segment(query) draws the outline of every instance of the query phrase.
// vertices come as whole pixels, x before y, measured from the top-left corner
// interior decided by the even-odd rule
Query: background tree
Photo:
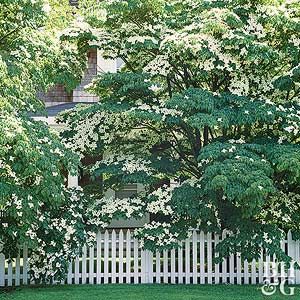
[[[27,242],[30,252],[30,262],[34,276],[39,278],[63,276],[70,258],[75,255],[79,245],[86,241],[87,236],[84,213],[88,205],[88,198],[79,198],[79,192],[66,188],[66,174],[73,173],[79,162],[78,158],[61,143],[57,135],[51,132],[45,124],[33,120],[29,117],[30,113],[44,109],[44,105],[39,99],[38,94],[56,83],[64,84],[68,89],[74,88],[80,79],[86,64],[86,53],[77,50],[77,46],[69,42],[60,40],[59,33],[75,19],[68,1],[53,1],[49,3],[40,0],[34,1],[20,1],[0,0],[0,7],[0,246],[7,257],[15,257],[23,244]]]
[[[192,227],[217,233],[226,228],[231,235],[218,245],[221,257],[239,251],[244,258],[251,259],[260,255],[261,245],[271,254],[276,253],[277,258],[288,260],[280,247],[280,241],[287,229],[292,229],[294,234],[299,235],[299,216],[300,150],[299,146],[300,38],[300,6],[298,1],[263,1],[231,0],[227,1],[191,0],[139,0],[117,1],[111,0],[92,5],[84,0],[82,11],[85,19],[80,27],[74,28],[65,35],[65,39],[82,41],[87,38],[102,51],[104,58],[122,58],[124,65],[119,73],[100,74],[88,89],[100,97],[100,102],[92,106],[77,108],[61,117],[68,125],[64,135],[67,144],[80,153],[105,154],[105,159],[89,167],[93,177],[104,176],[104,190],[112,187],[116,189],[127,183],[142,183],[146,189],[134,198],[124,199],[102,198],[98,200],[99,218],[126,217],[140,217],[146,212],[151,213],[154,220],[135,233],[147,249],[158,249],[176,246],[178,240],[185,238]]]

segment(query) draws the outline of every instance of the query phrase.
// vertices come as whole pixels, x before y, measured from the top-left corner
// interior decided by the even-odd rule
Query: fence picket
[[[299,240],[298,240],[296,241],[295,242],[295,260],[296,262],[300,262],[300,252],[299,254],[300,249],[299,246],[300,248]],[[300,271],[299,269],[295,269],[295,282],[293,283],[298,284],[300,283]]]
[[[163,281],[164,283],[168,283],[168,250],[164,250],[163,253]]]
[[[79,258],[80,257],[76,256],[75,261],[75,284],[79,284]]]
[[[158,250],[156,253],[156,283],[161,283],[161,268],[160,253]]]
[[[258,280],[260,284],[263,283],[263,263],[264,265],[263,256],[263,250],[261,250],[261,255],[258,261]]]
[[[296,257],[296,243],[292,238],[292,234],[290,230],[287,235],[288,253],[289,256],[293,258],[294,261]],[[288,276],[291,277],[295,276],[295,270],[290,268],[288,272]],[[295,281],[295,277],[291,279]]]
[[[208,269],[207,267],[208,277],[208,284],[211,284],[212,282],[212,235],[210,231],[208,234],[207,232],[207,261]]]
[[[70,261],[69,264],[68,268],[67,281],[68,284],[72,284],[72,280],[73,276],[72,271],[72,267],[73,261]]]
[[[101,234],[102,233],[98,232],[96,238],[96,280],[97,284],[100,284],[101,282],[101,263],[102,265],[101,256],[101,246]]]
[[[277,282],[278,280],[278,266],[276,260],[276,255],[274,254],[272,258],[272,275],[274,279],[274,282]]]
[[[230,284],[234,284],[235,275],[236,275],[234,267],[234,254],[231,254],[229,257],[229,280]]]
[[[89,248],[89,284],[94,284],[94,247],[92,246],[90,247]]]
[[[148,268],[149,266],[148,279],[149,277],[148,283],[153,283],[153,252],[149,251],[148,250],[149,264]]]
[[[204,233],[202,230],[200,233],[200,284],[204,284],[205,282],[205,252],[204,254],[205,248],[205,240]]]
[[[269,277],[271,276],[270,263],[270,254],[269,256],[267,253],[266,258],[264,265],[264,269],[263,267],[264,271],[263,276],[265,277]]]
[[[23,252],[23,281],[23,285],[27,285],[28,283],[28,250],[27,245],[24,245]]]
[[[124,252],[123,254],[124,248],[124,235],[122,229],[119,233],[119,244],[118,242],[119,250],[119,262],[118,277],[119,283],[123,283],[123,275],[124,277],[123,265],[124,263],[123,258]]]
[[[116,250],[117,246],[116,241],[116,233],[114,229],[112,232],[112,240],[111,257],[112,262],[111,269],[111,283],[116,283]]]
[[[215,284],[219,284],[220,282],[219,267],[219,263],[215,263],[214,266],[214,274]],[[219,243],[219,235],[217,234],[215,234],[214,239],[214,254],[215,260],[218,256],[218,255],[216,251],[217,244]]]
[[[172,249],[171,252],[171,283],[174,284],[176,283],[175,270],[175,266],[176,268],[175,263],[176,265],[175,254],[175,249]]]
[[[197,234],[196,230],[194,230],[192,236],[192,262],[193,280],[193,284],[197,284]]]
[[[141,283],[147,283],[146,279],[148,270],[147,267],[147,260],[146,256],[147,254],[147,250],[142,250],[141,255],[141,270],[145,270],[142,272],[141,273]]]
[[[227,283],[227,259],[225,258],[223,258],[222,265],[222,281],[223,285],[225,283]],[[224,240],[225,239],[227,234],[225,230],[222,233],[222,240]]]
[[[85,244],[82,249],[82,274],[81,272],[82,280],[82,284],[86,284],[87,282],[87,247]]]
[[[135,284],[139,283],[139,263],[138,246],[138,242],[135,238],[134,240],[134,282]]]
[[[13,278],[12,273],[12,262],[11,260],[8,264],[8,272],[7,274],[8,278],[7,276],[8,280],[8,286],[12,286],[12,278],[13,280],[12,276]]]
[[[104,234],[104,283],[108,283],[109,281],[109,234],[107,230],[106,230]]]
[[[251,284],[256,284],[257,273],[256,270],[256,261],[254,258],[251,263]]]
[[[127,230],[126,237],[126,283],[130,283],[131,281],[131,234],[129,230]]]
[[[185,282],[186,284],[190,284],[190,240],[188,239],[186,239],[185,244]]]
[[[286,278],[285,273],[284,265],[282,263],[280,266],[280,275],[279,275],[282,281],[283,280]],[[286,241],[287,243],[286,239],[282,241],[281,242],[281,248],[285,253],[286,246],[285,248],[286,244]]]
[[[251,262],[251,284],[256,284],[256,261],[254,258]]]
[[[247,260],[245,260],[244,263],[244,277],[243,275],[244,280],[244,284],[249,284],[249,264]]]
[[[4,287],[5,285],[5,258],[4,254],[0,253],[0,287]]]
[[[15,266],[15,285],[18,286],[20,285],[20,251],[16,259]]]
[[[237,253],[236,256],[237,265],[236,269],[237,275],[237,284],[241,284],[242,283],[241,280],[241,258],[240,253]]]
[[[183,245],[181,241],[179,244],[178,253],[178,282],[179,284],[183,283],[183,248],[182,250]]]

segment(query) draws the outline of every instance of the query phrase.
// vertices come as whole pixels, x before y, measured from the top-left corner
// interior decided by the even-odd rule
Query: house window
[[[90,166],[94,165],[96,161],[98,161],[102,159],[102,158],[101,154],[100,156],[88,156],[84,157],[81,161],[82,165],[83,166],[79,168],[79,173],[78,184],[87,192],[95,194],[101,196],[103,192],[103,181],[101,176],[94,180],[92,180],[91,176],[87,169]]]
[[[117,71],[120,71],[123,65],[124,65],[124,61],[120,58],[117,58],[116,61],[116,67]]]
[[[136,195],[137,193],[137,184],[128,184],[124,186],[123,187],[123,188],[115,192],[115,197],[119,199],[122,199],[132,197]]]
[[[116,220],[116,219],[112,221],[109,227],[112,228],[131,228],[142,227],[145,223],[149,222],[149,214],[145,214],[142,218],[138,219],[133,218],[126,220],[122,219]],[[114,192],[115,197],[119,199],[122,199],[130,197],[134,197],[141,189],[142,188],[140,184],[128,184],[123,186],[120,190]]]
[[[78,7],[79,1],[80,0],[69,0],[69,4],[72,6]]]

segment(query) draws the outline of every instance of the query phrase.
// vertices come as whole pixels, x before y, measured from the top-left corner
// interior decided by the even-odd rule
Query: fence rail
[[[273,281],[283,278],[292,278],[294,283],[300,283],[300,270],[290,270],[286,273],[280,266],[275,265],[276,257],[267,255],[263,250],[259,260],[247,261],[242,261],[238,254],[232,255],[219,264],[214,264],[215,246],[226,236],[224,231],[222,235],[193,231],[192,237],[182,242],[179,248],[155,253],[140,248],[138,241],[134,239],[132,231],[114,230],[97,233],[97,244],[93,247],[83,246],[82,255],[70,263],[68,273],[62,284],[95,284],[118,283],[146,283],[213,284],[225,283],[236,284],[261,284],[270,274]],[[11,262],[6,261],[4,254],[0,254],[0,286],[15,286],[35,283],[30,280],[28,262],[28,252],[25,246],[21,254]],[[296,260],[300,261],[300,248],[299,241],[294,241],[290,232],[282,243],[282,249]]]

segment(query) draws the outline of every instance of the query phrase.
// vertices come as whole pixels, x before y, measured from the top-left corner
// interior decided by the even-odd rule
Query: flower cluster
[[[59,280],[65,276],[68,266],[68,262],[79,254],[79,245],[86,243],[94,243],[94,235],[88,232],[88,228],[93,229],[93,233],[96,228],[89,225],[84,226],[87,217],[86,212],[88,205],[88,200],[83,197],[80,190],[69,190],[65,203],[58,208],[58,211],[55,209],[44,211],[44,206],[41,205],[37,214],[37,220],[31,223],[30,228],[26,233],[33,242],[36,243],[36,247],[30,247],[31,252],[29,259],[29,264],[32,277],[38,281],[50,280],[51,278]]]
[[[110,155],[104,159],[100,161],[99,161],[92,167],[91,172],[93,172],[103,165],[108,166],[114,166],[120,169],[121,172],[125,174],[133,174],[137,172],[143,172],[149,175],[153,174],[153,169],[151,166],[151,161],[140,158],[138,158],[133,155],[128,155],[121,154],[117,155]]]
[[[174,188],[174,186],[169,187],[165,185],[161,187],[160,187],[148,195],[147,207],[146,208],[148,212],[154,214],[161,213],[166,216],[171,215],[175,212],[171,208],[170,204],[172,197],[172,191]]]
[[[130,218],[134,217],[139,218],[144,215],[144,210],[145,204],[140,197],[130,198],[124,198],[120,199],[113,197],[103,197],[95,202],[89,210],[89,212],[95,221],[91,222],[89,219],[89,223],[94,223],[101,222],[97,225],[104,227],[110,223],[113,218]],[[102,220],[106,220],[107,223],[103,223]]]
[[[164,222],[156,222],[154,221],[145,225],[141,228],[135,230],[135,235],[140,241],[141,246],[152,249],[157,249],[159,250],[168,248],[172,248],[178,245],[178,238],[179,234],[173,231],[171,224]]]

